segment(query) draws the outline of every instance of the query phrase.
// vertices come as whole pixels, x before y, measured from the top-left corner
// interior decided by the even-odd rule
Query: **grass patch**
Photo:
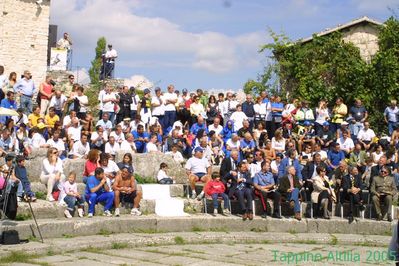
[[[113,244],[112,242],[111,249],[124,249],[128,247],[128,244],[126,243],[120,243],[114,242]]]
[[[155,179],[150,177],[143,177],[137,174],[134,174],[135,180],[136,178],[137,183],[142,184],[155,184],[157,183]]]
[[[49,256],[53,256],[57,254],[51,247],[47,252],[46,255]]]
[[[46,193],[42,192],[38,191],[40,192],[36,192],[35,195],[36,198],[42,200],[46,200]]]
[[[375,243],[365,242],[357,242],[359,243],[355,243],[354,246],[369,247],[374,247],[379,246]]]
[[[35,241],[33,242],[38,242],[39,241],[38,238],[32,235],[31,234],[28,238],[29,241],[31,242]]]
[[[297,231],[294,229],[290,229],[289,228],[288,233],[296,235],[294,234],[297,234]]]
[[[331,238],[330,243],[332,245],[337,245],[338,244],[338,240],[336,236],[331,234]]]
[[[161,230],[159,231],[155,229],[133,229],[132,232],[135,233],[153,234],[161,233],[165,233],[166,232]]]
[[[206,230],[200,227],[195,226],[193,227],[192,227],[191,231],[194,232],[202,232],[206,231]]]
[[[267,229],[266,228],[262,228],[256,227],[258,228],[251,228],[250,231],[253,232],[267,232]]]
[[[210,230],[208,231],[215,232],[222,232],[229,233],[229,230],[225,227],[217,227],[215,228],[210,228]]]
[[[21,221],[30,220],[32,218],[31,215],[32,214],[17,214],[15,220],[17,221]]]
[[[9,264],[16,263],[39,264],[35,262],[32,260],[40,257],[37,255],[29,254],[22,251],[17,251],[19,252],[13,251],[10,254],[4,257],[0,258],[0,264]]]
[[[68,238],[66,239],[71,238],[75,237],[69,234],[62,234],[63,239],[64,238]]]
[[[84,256],[79,256],[78,259],[79,260],[90,259],[88,257]]]
[[[295,240],[297,241],[293,241],[293,243],[302,244],[308,244],[312,245],[317,244],[317,241],[315,240]]]
[[[205,252],[197,250],[189,249],[182,249],[182,251],[193,253],[200,254],[207,254]]]
[[[176,236],[174,239],[176,245],[184,245],[185,243],[184,239],[180,236]]]
[[[102,228],[98,233],[98,235],[107,236],[111,235],[113,233],[107,230]]]

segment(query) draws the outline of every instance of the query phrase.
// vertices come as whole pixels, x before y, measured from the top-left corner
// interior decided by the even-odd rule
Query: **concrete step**
[[[220,215],[214,217],[210,215],[198,214],[194,214],[187,217],[159,217],[155,215],[136,216],[126,215],[119,217],[110,217],[96,216],[92,218],[52,219],[39,219],[38,223],[42,234],[45,239],[52,238],[70,238],[78,236],[103,235],[108,235],[124,233],[147,233],[185,232],[218,231],[227,234],[230,232],[284,232],[293,234],[302,233],[356,234],[363,235],[377,235],[386,236],[391,234],[391,227],[393,223],[382,221],[378,222],[373,220],[357,220],[350,224],[345,219],[334,218],[330,220],[318,219],[302,219],[302,221],[297,221],[293,219],[277,219],[271,218],[263,219],[259,217],[255,217],[252,221],[243,221],[240,217],[234,216],[225,217]],[[19,222],[9,221],[3,221],[4,230],[17,230],[22,239],[38,237],[38,232],[33,220]]]
[[[54,202],[50,202],[43,200],[38,199],[37,201],[31,203],[32,209],[36,218],[37,219],[60,218],[64,217],[65,206],[61,206]],[[179,198],[184,200],[184,209],[186,213],[201,213],[203,210],[203,205],[200,201],[183,198]],[[32,214],[30,210],[28,202],[18,202],[18,208],[17,219],[32,219]],[[151,214],[155,214],[155,200],[142,200],[140,204],[140,210],[144,215]],[[132,205],[130,204],[125,206],[121,206],[120,211],[121,214],[129,214],[132,207]],[[99,216],[103,214],[103,207],[101,204],[97,204],[95,210],[95,215]],[[87,203],[85,206],[86,213],[87,211]]]

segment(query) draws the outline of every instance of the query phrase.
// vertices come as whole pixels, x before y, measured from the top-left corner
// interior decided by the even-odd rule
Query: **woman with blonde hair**
[[[62,160],[58,156],[58,151],[55,147],[50,147],[47,152],[47,158],[44,159],[42,165],[42,171],[40,177],[41,182],[47,186],[47,195],[46,199],[51,202],[55,200],[52,195],[54,187],[65,180],[65,176],[63,172],[63,167]]]

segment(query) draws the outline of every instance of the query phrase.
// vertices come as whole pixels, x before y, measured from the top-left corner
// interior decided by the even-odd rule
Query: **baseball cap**
[[[146,94],[150,93],[150,90],[148,89],[144,89],[143,93],[144,91],[144,94]]]
[[[161,91],[161,88],[160,87],[156,87],[155,90],[155,92],[160,91]]]
[[[202,147],[198,146],[194,149],[194,152],[203,152],[204,151]]]
[[[188,91],[185,87],[182,91],[183,93],[187,93]]]
[[[342,125],[346,126],[344,125],[349,125],[349,123],[345,121],[344,121],[340,124]]]
[[[329,126],[330,125],[329,122],[325,121],[322,125],[325,126]]]
[[[305,121],[304,124],[304,126],[310,126],[312,124],[308,121]]]

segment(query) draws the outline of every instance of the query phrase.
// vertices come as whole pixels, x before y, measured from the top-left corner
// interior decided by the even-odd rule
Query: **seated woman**
[[[40,177],[41,182],[47,186],[47,195],[46,199],[51,202],[55,200],[52,195],[53,190],[57,187],[59,183],[65,181],[65,176],[63,172],[63,167],[62,160],[58,156],[58,152],[56,148],[50,147],[47,152],[47,158],[44,159],[42,165],[42,171]]]
[[[233,150],[238,150],[240,153],[240,141],[238,135],[235,133],[233,133],[231,139],[228,139],[226,143],[226,149],[225,151],[226,157],[230,157],[230,152]]]
[[[272,147],[276,152],[277,153],[284,153],[285,151],[286,140],[285,139],[282,134],[282,130],[279,129],[275,131],[275,135],[272,139]]]
[[[91,149],[88,154],[84,169],[83,176],[83,183],[86,183],[88,177],[94,175],[95,169],[98,167],[100,167],[99,159],[100,155],[100,151],[96,149]]]
[[[223,150],[224,143],[221,137],[216,134],[213,130],[209,132],[210,141],[209,139],[209,146],[210,146],[212,151],[211,160],[213,165],[219,165],[223,159],[224,155]]]
[[[130,174],[132,174],[134,173],[134,169],[132,163],[132,155],[129,153],[125,153],[121,162],[117,163],[117,165],[121,171],[123,167],[124,168],[127,168]]]
[[[316,210],[320,217],[321,209],[323,209],[323,219],[330,219],[331,215],[332,203],[336,201],[336,196],[331,186],[331,182],[326,174],[326,168],[323,166],[318,166],[316,169],[317,175],[313,179],[313,192],[311,193],[311,197],[312,203],[317,203],[317,208]]]
[[[232,134],[236,132],[234,129],[234,122],[232,120],[228,120],[226,124],[221,133],[221,134],[223,138],[223,140],[226,144],[227,140],[228,140],[232,138]]]

